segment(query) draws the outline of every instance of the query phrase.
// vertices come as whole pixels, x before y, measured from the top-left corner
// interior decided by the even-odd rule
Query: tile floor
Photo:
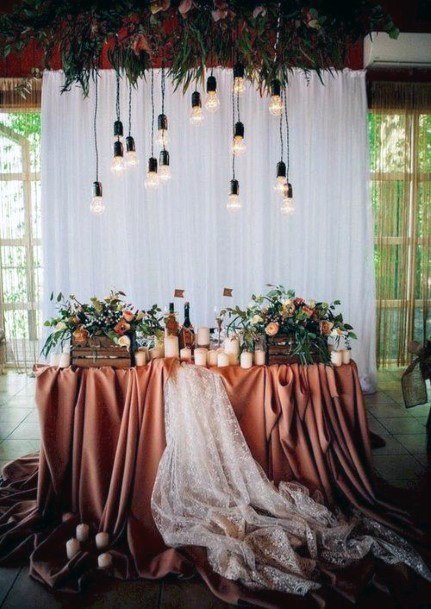
[[[104,609],[122,607],[129,609],[221,609],[230,606],[214,598],[202,583],[196,580],[180,583],[171,577],[161,582],[120,582],[106,581],[92,585],[87,593],[79,597],[62,594],[53,594],[29,578],[27,568],[0,568],[0,609],[51,609],[75,607]],[[400,383],[401,370],[379,371],[377,393],[366,397],[366,401],[370,428],[385,439],[387,446],[374,450],[374,463],[378,474],[392,484],[401,488],[410,489],[420,485],[428,472],[428,458],[426,450],[426,425],[430,404],[406,410],[403,405]],[[34,379],[10,372],[0,378],[0,468],[9,460],[38,449],[40,435],[34,400]],[[379,609],[392,609],[392,605],[388,608],[382,604]]]

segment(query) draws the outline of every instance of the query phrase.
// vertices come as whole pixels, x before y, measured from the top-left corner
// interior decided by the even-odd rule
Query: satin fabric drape
[[[4,469],[5,484],[0,490],[0,563],[7,563],[30,556],[32,576],[56,589],[78,591],[95,568],[97,557],[94,541],[90,541],[74,559],[67,561],[64,542],[73,535],[77,521],[91,524],[92,540],[97,531],[109,531],[116,575],[123,578],[162,577],[171,572],[189,575],[196,568],[216,594],[228,601],[265,599],[266,607],[283,607],[287,596],[261,591],[255,595],[211,572],[200,548],[185,548],[181,552],[166,548],[152,518],[150,499],[159,461],[165,448],[163,388],[175,360],[156,360],[146,367],[123,370],[40,367],[37,371],[36,399],[40,417],[42,436],[40,460],[28,458],[14,462]],[[255,367],[249,370],[233,367],[212,370],[221,376],[247,442],[254,457],[273,481],[298,480],[314,491],[319,490],[330,504],[356,507],[406,534],[407,515],[379,501],[375,493],[366,416],[356,367],[353,363],[336,369],[322,365]],[[364,561],[351,572],[327,575],[340,593],[355,597],[376,570],[371,561]],[[307,597],[311,607],[318,597]],[[60,518],[70,512],[64,523]]]

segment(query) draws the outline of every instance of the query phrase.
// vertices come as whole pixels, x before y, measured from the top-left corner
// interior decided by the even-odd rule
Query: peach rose
[[[124,334],[130,330],[130,325],[124,320],[120,320],[116,325],[114,328],[114,332],[119,335],[123,335]]]
[[[294,304],[292,303],[294,302],[291,302],[283,306],[282,311],[283,317],[292,317],[295,313],[296,309]]]
[[[123,318],[127,321],[125,322],[130,322],[134,319],[135,315],[132,311],[128,310],[124,310],[123,313]]]
[[[321,321],[320,324],[320,328],[321,334],[327,336],[330,334],[334,324],[332,322],[326,321]]]
[[[304,299],[300,297],[296,297],[293,301],[296,307],[298,307],[304,304],[305,302],[305,300]]]
[[[306,314],[308,317],[312,317],[314,310],[307,306],[303,306],[302,308],[302,312]]]
[[[269,336],[275,336],[279,331],[279,324],[276,322],[270,322],[266,327],[265,329],[265,333]]]
[[[86,342],[89,336],[89,332],[83,327],[79,328],[73,332],[73,337],[77,343],[82,343]]]

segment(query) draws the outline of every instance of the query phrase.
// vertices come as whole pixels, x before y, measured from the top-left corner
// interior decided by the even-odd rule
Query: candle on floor
[[[250,352],[244,351],[241,353],[240,360],[240,364],[241,368],[246,369],[248,369],[252,367],[253,363],[253,354]]]
[[[109,544],[109,534],[106,532],[98,532],[95,538],[96,546],[98,549],[102,549],[106,548]]]
[[[145,366],[147,362],[147,355],[146,351],[142,350],[139,350],[135,352],[135,365],[139,367],[141,366]]]
[[[196,348],[194,351],[194,361],[195,365],[204,366],[206,366],[207,362],[207,349],[203,348]]]
[[[149,354],[150,360],[156,359],[159,358],[163,358],[164,353],[162,345],[156,344],[153,348],[149,350]]]
[[[79,542],[84,542],[88,540],[89,536],[89,525],[82,523],[77,525],[76,530],[76,537]]]
[[[179,345],[178,336],[169,335],[164,338],[164,352],[166,358],[179,358]]]
[[[229,355],[223,352],[219,352],[217,358],[217,366],[220,367],[226,367],[230,365]]]
[[[180,353],[180,357],[181,361],[191,361],[192,359],[192,352],[190,348],[186,347],[185,347],[181,349]]]
[[[256,350],[254,353],[254,361],[255,365],[259,365],[259,366],[267,364],[266,363],[266,352],[263,350]]]
[[[342,351],[342,363],[345,364],[349,364],[351,360],[351,350],[349,349],[347,349]]]
[[[197,343],[198,347],[208,347],[210,343],[210,329],[207,327],[200,327],[198,328],[197,337]]]
[[[224,350],[227,355],[228,353],[230,364],[233,365],[237,364],[239,359],[239,352],[240,348],[239,341],[238,337],[235,336],[231,337],[227,337],[224,343]]]
[[[98,567],[102,569],[106,569],[112,565],[112,555],[109,553],[103,553],[98,556]]]
[[[64,352],[59,355],[58,367],[61,368],[66,368],[70,366],[71,360],[70,352]]]
[[[217,366],[217,362],[218,354],[217,350],[208,350],[207,353],[207,365],[210,366]]]
[[[80,545],[79,541],[75,538],[70,538],[66,543],[66,551],[67,557],[70,561],[80,550]]]
[[[341,351],[332,351],[331,354],[331,361],[334,366],[341,366],[342,362],[342,355]]]

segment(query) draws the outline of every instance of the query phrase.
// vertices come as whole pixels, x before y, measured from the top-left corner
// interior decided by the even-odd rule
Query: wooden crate
[[[293,337],[289,335],[279,334],[272,337],[267,337],[266,344],[266,357],[268,365],[279,364],[285,364],[300,363],[300,358],[296,355],[292,355],[295,345]]]
[[[110,338],[105,336],[90,337],[86,342],[77,342],[72,338],[71,359],[72,365],[86,368],[108,366],[116,368],[128,368],[132,366],[132,359],[131,354],[126,347],[122,347],[114,344]]]

